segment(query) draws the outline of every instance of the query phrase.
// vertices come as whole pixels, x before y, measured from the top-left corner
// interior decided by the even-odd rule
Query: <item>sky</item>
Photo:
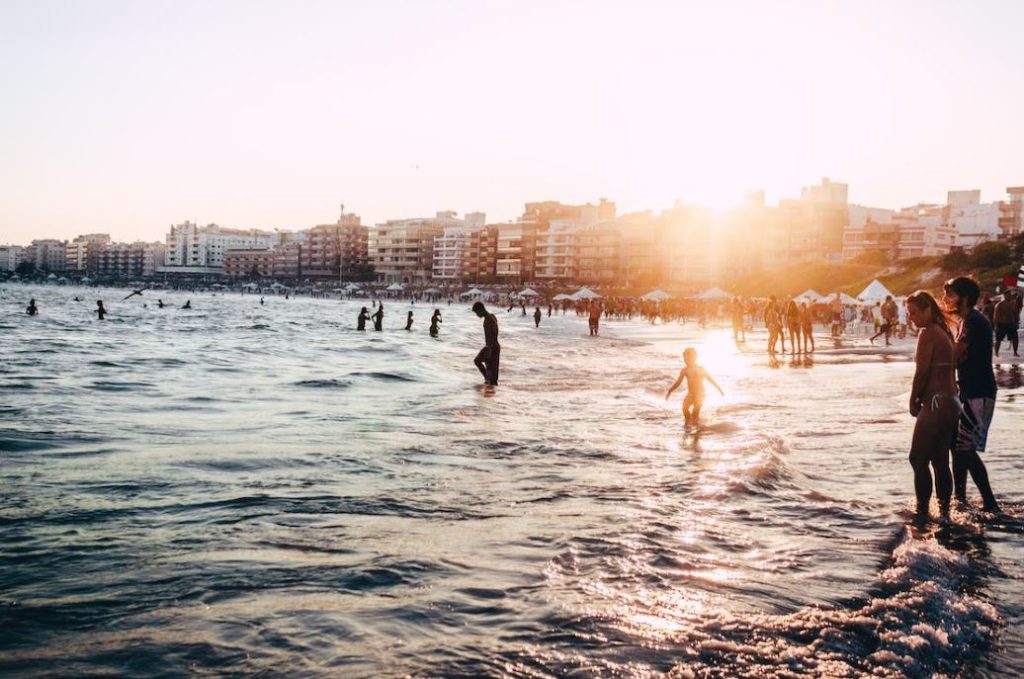
[[[174,0],[131,1],[3,0],[0,12],[0,244],[105,231],[116,240],[163,240],[170,225],[190,220],[232,227],[300,229],[337,220],[341,202],[367,224],[446,211],[486,211],[490,223],[516,218],[526,201],[596,202],[601,196],[617,202],[620,212],[668,208],[678,199],[725,209],[749,190],[763,189],[772,203],[826,177],[850,184],[850,202],[893,208],[925,201],[942,202],[950,189],[981,189],[983,202],[1003,199],[1007,186],[1024,184],[1024,39],[1024,2],[885,1],[619,2],[556,0],[518,2]]]

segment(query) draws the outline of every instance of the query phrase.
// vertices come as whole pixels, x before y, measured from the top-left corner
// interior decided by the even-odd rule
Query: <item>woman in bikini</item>
[[[953,484],[949,463],[949,446],[960,412],[960,407],[954,375],[953,348],[952,336],[945,315],[931,295],[924,291],[917,291],[906,299],[908,318],[920,330],[915,357],[916,369],[910,396],[909,411],[916,420],[909,459],[914,471],[917,520],[927,520],[933,484],[929,464],[934,472],[935,488],[941,516],[948,516]]]

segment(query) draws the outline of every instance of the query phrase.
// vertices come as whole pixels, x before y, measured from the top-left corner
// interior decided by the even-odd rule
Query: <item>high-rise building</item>
[[[166,268],[194,267],[220,273],[223,269],[224,257],[227,250],[236,249],[270,248],[278,238],[274,234],[254,229],[230,229],[211,224],[202,227],[186,220],[183,224],[172,226],[166,240]]]
[[[37,269],[50,272],[63,272],[66,268],[66,255],[65,250],[66,242],[54,239],[39,239],[33,240],[29,249],[30,255],[25,258],[33,261]]]
[[[98,256],[103,247],[112,243],[109,234],[96,233],[80,235],[65,245],[66,263],[66,271],[95,272],[98,266]]]
[[[446,228],[465,227],[465,221],[457,218],[454,211],[440,211],[432,218],[419,218],[392,220],[377,225],[369,232],[369,262],[374,268],[377,280],[381,282],[418,283],[430,280],[433,273],[434,239],[444,234]]]
[[[22,246],[10,245],[0,245],[0,271],[15,271],[22,260],[24,255],[24,249]]]
[[[1024,186],[1007,188],[1008,199],[999,203],[1000,215],[998,223],[1003,238],[1008,238],[1024,232]]]
[[[96,256],[96,267],[95,272],[98,276],[127,279],[145,278],[155,275],[157,268],[164,266],[165,244],[157,242],[152,243],[140,242],[132,243],[115,243],[102,245]]]
[[[369,229],[361,224],[361,218],[353,213],[345,213],[343,204],[341,214],[336,223],[314,226],[303,233],[302,246],[299,250],[301,275],[304,278],[324,278],[336,280],[361,280],[368,275],[368,261]]]

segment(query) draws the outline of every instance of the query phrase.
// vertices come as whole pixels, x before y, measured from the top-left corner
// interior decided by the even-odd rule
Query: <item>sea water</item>
[[[0,286],[0,669],[3,676],[205,675],[418,677],[927,676],[938,673],[993,677],[1024,673],[1021,471],[1021,372],[1015,365],[998,368],[1001,388],[985,460],[1006,514],[997,518],[962,510],[949,526],[910,527],[912,476],[907,457],[913,424],[906,407],[913,370],[911,339],[889,349],[819,335],[813,357],[768,359],[760,332],[737,345],[726,328],[604,319],[599,337],[587,337],[586,318],[557,313],[535,328],[532,317],[498,308],[503,368],[498,388],[486,391],[471,360],[482,345],[481,321],[463,304],[439,304],[444,319],[437,339],[426,333],[434,304],[385,301],[384,332],[354,330],[361,301],[201,294],[154,291],[121,303],[125,291],[9,285]],[[679,392],[664,400],[689,345],[726,394],[709,387],[702,428],[686,429],[679,414]],[[100,323],[92,310],[103,298],[110,314]],[[39,317],[24,314],[29,297],[37,298]],[[412,332],[403,330],[409,309],[416,315]]]

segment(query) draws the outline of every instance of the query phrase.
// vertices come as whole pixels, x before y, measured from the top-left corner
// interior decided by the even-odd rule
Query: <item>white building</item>
[[[111,243],[109,234],[96,233],[80,235],[65,245],[66,270],[71,271],[84,271],[90,268],[90,264],[95,265],[96,254],[102,247]],[[92,259],[90,263],[90,254]]]
[[[23,259],[23,253],[24,249],[22,246],[10,245],[2,245],[0,248],[0,271],[15,271],[18,265]]]
[[[957,231],[957,245],[969,249],[982,242],[998,239],[1002,233],[999,226],[1000,206],[998,202],[994,203],[982,204],[980,200],[980,190],[968,190],[966,191],[951,191],[947,192],[948,221]]]
[[[576,233],[583,227],[582,220],[568,219],[552,219],[548,228],[537,233],[535,256],[535,277],[539,280],[575,280],[577,272],[575,255]]]
[[[445,228],[443,234],[434,238],[433,247],[432,276],[434,280],[451,281],[456,281],[463,277],[463,264],[469,256],[469,250],[472,233],[477,229],[465,226]]]
[[[166,240],[166,267],[196,267],[219,271],[223,269],[224,255],[227,250],[238,249],[270,248],[279,239],[279,235],[254,229],[227,229],[212,223],[203,227],[187,221],[183,224],[172,226]]]
[[[66,267],[65,241],[52,239],[33,240],[25,258],[34,262],[37,269],[52,272],[64,271]]]

